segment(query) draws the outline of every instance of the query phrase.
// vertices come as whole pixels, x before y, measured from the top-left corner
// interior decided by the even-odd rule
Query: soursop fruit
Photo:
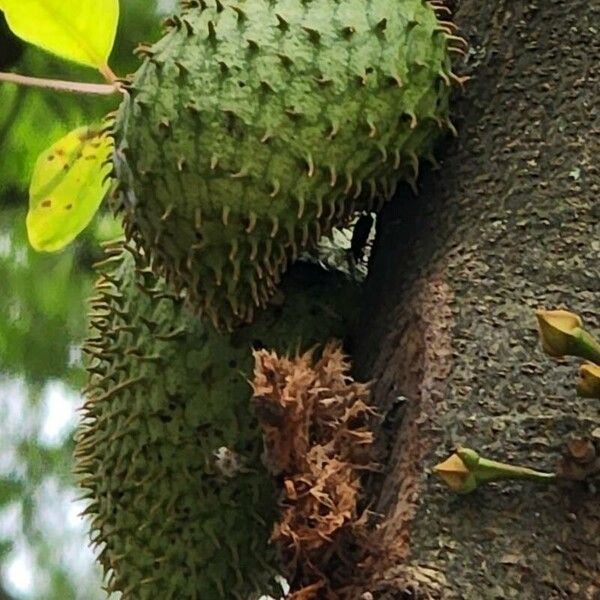
[[[232,334],[218,332],[207,321],[191,315],[183,304],[149,268],[143,253],[117,244],[102,265],[89,323],[96,333],[87,343],[89,383],[76,445],[76,472],[89,504],[85,512],[91,517],[92,539],[100,549],[99,559],[107,576],[107,590],[123,592],[123,600],[208,600],[236,598],[247,600],[253,591],[268,592],[276,561],[268,542],[276,512],[276,498],[272,481],[261,463],[262,443],[260,429],[251,410],[252,347],[264,346],[291,353],[345,334],[357,288],[345,278],[299,263],[285,277],[278,305],[263,312],[254,324],[237,328]]]
[[[450,124],[447,116],[450,79],[449,47],[457,42],[448,23],[439,20],[434,6],[422,0],[183,0],[180,13],[167,21],[167,34],[155,45],[140,48],[146,60],[131,80],[115,124],[116,207],[125,217],[127,235],[145,249],[173,289],[186,291],[190,305],[220,326],[253,320],[255,308],[264,306],[274,291],[281,275],[302,249],[310,248],[335,225],[344,225],[356,206],[366,210],[392,195],[399,181],[416,177],[420,157],[431,154],[432,147]]]

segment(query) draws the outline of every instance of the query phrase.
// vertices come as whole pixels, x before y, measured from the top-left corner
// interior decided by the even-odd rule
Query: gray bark
[[[379,432],[383,451],[389,451],[384,481],[371,482],[377,510],[385,515],[383,560],[375,558],[374,579],[369,589],[376,597],[401,598],[404,591],[418,589],[416,596],[446,598],[600,598],[600,498],[594,484],[542,487],[529,483],[493,484],[465,498],[451,494],[431,473],[431,467],[448,456],[456,445],[470,446],[488,457],[552,471],[570,434],[588,433],[600,425],[600,403],[575,396],[576,360],[557,364],[544,356],[537,342],[534,309],[564,307],[579,313],[590,328],[598,333],[600,285],[600,4],[597,0],[461,0],[456,20],[473,46],[470,62],[473,78],[454,108],[459,138],[447,148],[441,170],[425,175],[419,198],[405,190],[384,211],[380,223],[363,323],[357,335],[355,358],[363,376],[375,379],[374,402],[389,416]],[[391,418],[400,395],[407,398],[396,419]]]

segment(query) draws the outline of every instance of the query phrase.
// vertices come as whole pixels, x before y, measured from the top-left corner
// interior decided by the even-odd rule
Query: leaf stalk
[[[24,86],[41,88],[67,92],[102,95],[110,95],[119,92],[119,88],[114,84],[98,84],[59,80],[33,77],[25,76],[13,73],[6,73],[0,72],[0,82],[6,82]]]

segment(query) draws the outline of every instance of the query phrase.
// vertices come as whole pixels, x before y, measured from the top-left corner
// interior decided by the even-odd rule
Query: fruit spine
[[[252,372],[252,348],[264,345],[285,352],[343,335],[356,288],[333,273],[322,274],[316,267],[299,265],[285,278],[283,304],[264,312],[253,325],[240,328],[230,335],[217,332],[211,325],[189,314],[181,302],[150,269],[144,255],[131,247],[112,246],[102,266],[89,324],[98,334],[87,341],[89,383],[76,445],[76,472],[89,504],[85,512],[90,517],[94,543],[101,548],[99,559],[107,576],[107,590],[123,592],[123,600],[247,599],[252,591],[268,591],[275,559],[267,545],[277,504],[270,479],[261,464],[262,441],[259,428],[250,409],[251,388],[246,379]]]
[[[184,0],[180,14],[167,20],[167,34],[158,44],[139,48],[146,61],[128,84],[128,94],[117,116],[115,164],[118,181],[115,208],[124,215],[127,234],[146,250],[174,290],[185,290],[190,306],[220,326],[253,320],[256,307],[264,307],[290,262],[295,260],[300,250],[312,247],[335,226],[344,224],[356,208],[371,208],[392,195],[400,179],[416,179],[420,157],[431,155],[433,145],[450,125],[447,115],[450,80],[449,50],[461,42],[450,24],[439,19],[444,7],[421,0]]]

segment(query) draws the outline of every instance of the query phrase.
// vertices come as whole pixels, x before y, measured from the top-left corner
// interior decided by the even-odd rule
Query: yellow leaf
[[[89,223],[97,211],[110,186],[110,182],[107,178],[111,167],[105,163],[110,157],[112,149],[112,139],[103,133],[100,126],[77,128],[40,155],[36,163],[30,186],[30,203],[27,218],[27,229],[30,242],[35,250],[50,252],[59,250],[71,242]]]
[[[0,10],[4,11],[7,22],[13,33],[25,40],[61,57],[89,66],[97,68],[106,73],[106,65],[114,43],[119,15],[119,0],[0,0]]]

